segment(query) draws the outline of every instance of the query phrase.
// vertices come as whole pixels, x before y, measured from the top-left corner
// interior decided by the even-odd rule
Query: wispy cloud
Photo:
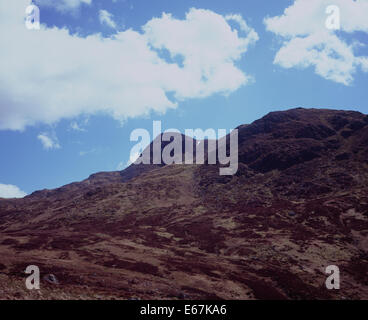
[[[100,10],[99,13],[99,20],[102,25],[106,25],[110,27],[111,28],[116,29],[117,27],[115,22],[113,19],[113,15],[107,11],[105,10]]]
[[[85,128],[81,127],[80,123],[79,125],[78,122],[74,121],[72,123],[71,121],[70,128],[71,129],[75,131],[84,132],[88,131]]]
[[[89,154],[96,153],[98,150],[95,148],[85,151],[80,151],[79,154],[80,156],[84,156]]]
[[[50,135],[46,133],[42,133],[37,136],[37,137],[41,142],[44,148],[44,149],[48,150],[53,149],[59,149],[60,147],[58,140],[55,134]]]

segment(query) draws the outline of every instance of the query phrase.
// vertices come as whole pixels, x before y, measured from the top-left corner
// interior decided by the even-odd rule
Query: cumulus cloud
[[[54,7],[57,10],[61,12],[73,11],[77,10],[80,6],[84,4],[87,5],[91,5],[92,1],[93,0],[56,0],[58,1],[52,0],[36,0],[35,3],[40,6],[50,7]]]
[[[82,114],[88,115],[100,112],[112,115],[116,119],[121,120],[148,114],[152,111],[162,113],[171,108],[177,107],[178,102],[185,99],[206,97],[216,93],[229,94],[250,81],[251,77],[237,67],[236,63],[257,39],[256,33],[250,28],[244,29],[245,21],[238,15],[236,19],[241,26],[232,28],[225,17],[208,10],[191,9],[182,21],[167,14],[151,20],[139,31],[129,30],[118,32],[109,38],[104,38],[99,34],[91,35],[85,38],[75,35],[70,35],[67,29],[49,28],[41,25],[41,30],[26,30],[24,23],[24,11],[29,1],[23,0],[16,1],[0,1],[0,36],[4,45],[0,51],[0,129],[22,130],[28,126],[38,123],[52,124],[64,118],[72,119]],[[168,55],[182,60],[182,64],[167,59]]]
[[[330,80],[347,85],[351,84],[354,80],[353,75],[360,67],[364,72],[368,72],[368,57],[362,56],[356,56],[354,52],[355,47],[361,45],[356,41],[349,45],[341,36],[341,31],[347,33],[352,33],[358,31],[368,33],[368,21],[367,17],[368,7],[368,0],[295,0],[293,4],[284,10],[283,16],[269,17],[264,20],[267,30],[269,30],[285,39],[282,46],[275,56],[274,63],[286,68],[292,68],[296,67],[301,68],[314,67],[315,73],[324,78]],[[326,9],[331,5],[337,6],[340,12],[340,33],[326,27],[326,21],[330,15],[326,13]]]
[[[191,9],[187,14],[185,20],[174,19],[171,14],[164,14],[159,18],[155,18],[148,22],[143,28],[150,44],[158,50],[167,50],[172,58],[178,57],[183,59],[183,68],[171,69],[168,74],[162,73],[163,77],[167,78],[168,91],[175,91],[177,99],[184,99],[188,97],[206,97],[218,92],[229,93],[234,91],[252,79],[235,66],[234,62],[240,59],[242,54],[247,51],[249,46],[258,40],[258,36],[253,29],[246,30],[244,38],[239,35],[237,30],[232,30],[225,17],[208,10]],[[246,22],[239,16],[241,20],[241,28]]]
[[[53,149],[59,149],[60,147],[56,136],[54,135],[49,135],[46,133],[42,133],[37,136],[37,137],[41,142],[45,150]]]
[[[13,185],[3,184],[0,183],[0,198],[22,198],[26,196],[28,194],[26,193],[18,188],[18,187]]]
[[[116,29],[116,24],[113,19],[113,15],[107,11],[105,10],[100,10],[99,13],[99,20],[102,25],[106,25],[110,27],[111,28]]]

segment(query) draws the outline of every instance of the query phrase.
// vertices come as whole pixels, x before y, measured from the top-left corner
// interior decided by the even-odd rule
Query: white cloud
[[[60,146],[57,139],[55,135],[51,135],[51,136],[46,133],[42,133],[37,136],[37,137],[41,142],[45,150],[54,149],[59,149],[60,147]]]
[[[116,24],[113,19],[113,15],[107,11],[105,10],[100,10],[99,13],[99,20],[101,24],[104,24],[110,27],[111,28],[116,29]]]
[[[69,130],[77,131],[81,132],[85,132],[87,131],[86,127],[89,123],[89,117],[85,117],[84,119],[72,121],[70,124]]]
[[[52,0],[36,0],[35,2],[37,5],[49,7],[53,7],[60,12],[73,11],[77,10],[81,5],[90,5],[92,4],[92,0],[56,0],[58,1]]]
[[[356,31],[360,31],[368,33],[368,21],[367,17],[368,7],[368,0],[295,0],[292,5],[286,8],[283,15],[265,19],[266,28],[285,39],[282,46],[275,56],[274,63],[286,68],[292,68],[297,67],[303,69],[312,66],[315,68],[315,73],[329,80],[348,85],[352,83],[354,79],[353,76],[359,67],[367,73],[368,57],[358,56],[354,55],[354,47],[360,43],[349,44],[333,30],[328,29],[325,25],[329,14],[326,14],[326,8],[331,5],[335,5],[340,9],[341,23],[341,31],[348,33],[352,33]]]
[[[22,130],[28,126],[40,123],[52,124],[64,118],[72,119],[82,114],[89,115],[99,112],[108,113],[118,120],[122,120],[148,114],[152,111],[162,113],[171,108],[175,108],[180,100],[195,98],[206,97],[216,93],[229,94],[247,83],[251,78],[235,65],[247,50],[249,45],[257,40],[255,32],[251,28],[246,32],[231,27],[225,17],[208,10],[191,9],[184,20],[179,20],[167,14],[153,19],[143,26],[143,32],[138,32],[131,29],[117,33],[111,38],[103,38],[98,34],[82,38],[77,35],[70,35],[67,29],[49,28],[42,26],[40,31],[26,29],[24,23],[24,13],[28,0],[16,1],[0,1],[0,37],[5,44],[0,51],[0,129]],[[159,49],[164,49],[173,57],[181,57],[183,65],[167,61],[160,56]],[[167,93],[172,93],[173,98],[168,98]]]
[[[86,129],[82,127],[75,121],[74,121],[70,124],[70,128],[75,131],[86,132]]]
[[[252,79],[235,66],[233,62],[240,59],[242,54],[247,51],[249,45],[257,41],[258,37],[254,30],[250,29],[246,33],[245,37],[240,37],[237,30],[232,30],[225,17],[208,10],[191,9],[187,14],[185,20],[174,19],[170,14],[163,14],[161,18],[155,18],[148,22],[143,28],[150,44],[158,50],[167,49],[172,58],[179,57],[183,59],[184,68],[177,68],[161,72],[161,76],[167,78],[167,91],[175,91],[177,99],[184,99],[190,97],[206,97],[218,92],[227,93],[233,92]],[[244,19],[240,20],[245,24]]]
[[[21,190],[16,186],[12,185],[2,184],[0,182],[0,198],[22,198],[26,196],[28,194],[23,191]]]
[[[246,33],[249,33],[248,40],[255,41],[256,41],[259,39],[258,35],[253,29],[248,26],[246,22],[242,17],[240,14],[231,14],[224,17],[228,21],[232,21],[230,20],[237,22],[239,25],[241,30]]]

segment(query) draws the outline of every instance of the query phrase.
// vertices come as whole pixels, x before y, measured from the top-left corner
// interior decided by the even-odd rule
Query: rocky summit
[[[239,168],[234,176],[220,176],[217,164],[132,165],[121,172],[98,173],[81,182],[73,183],[54,190],[38,191],[22,199],[0,199],[0,298],[5,299],[357,299],[368,299],[368,116],[358,112],[299,108],[286,111],[271,113],[253,123],[239,126]],[[39,266],[41,274],[41,290],[26,290],[24,270],[30,265]],[[340,290],[326,289],[326,266],[334,265],[340,269]]]

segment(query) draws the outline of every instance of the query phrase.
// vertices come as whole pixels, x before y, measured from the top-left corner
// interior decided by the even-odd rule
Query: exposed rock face
[[[6,298],[19,297],[19,287],[25,275],[21,273],[28,264],[39,265],[42,274],[52,274],[61,282],[59,286],[47,288],[42,298],[56,297],[63,298],[146,298],[160,299],[164,298],[283,299],[309,299],[368,298],[368,117],[358,112],[308,109],[294,109],[283,112],[273,112],[249,125],[239,126],[239,170],[235,176],[219,176],[218,165],[133,165],[121,172],[98,173],[81,182],[71,184],[55,190],[38,191],[23,199],[13,200],[0,200],[0,256],[1,286]],[[324,271],[328,265],[339,265],[341,276],[341,289],[337,291],[326,290],[324,283],[327,276]],[[24,289],[22,299],[31,294]]]
[[[44,276],[44,280],[48,283],[54,285],[58,285],[59,283],[59,281],[57,279],[55,275],[51,274],[46,274],[48,275]]]

